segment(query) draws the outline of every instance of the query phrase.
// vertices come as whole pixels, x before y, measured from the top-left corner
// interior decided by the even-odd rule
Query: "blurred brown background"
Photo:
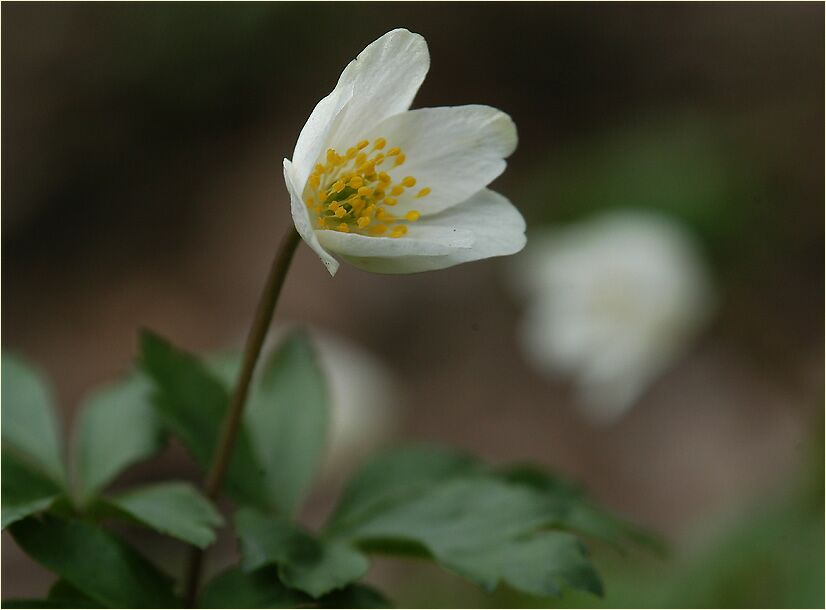
[[[342,68],[368,43],[395,26],[425,35],[433,64],[414,106],[488,103],[513,115],[521,143],[495,188],[509,196],[534,228],[622,203],[574,196],[603,178],[591,168],[628,155],[626,134],[649,134],[680,161],[669,191],[685,197],[676,210],[653,195],[647,205],[677,212],[702,239],[724,303],[715,322],[689,356],[666,373],[628,416],[612,427],[593,427],[577,415],[568,386],[539,376],[522,359],[514,336],[522,305],[508,288],[508,261],[492,260],[410,277],[370,275],[344,266],[333,280],[307,248],[299,249],[277,316],[318,325],[360,343],[385,360],[402,378],[407,406],[401,437],[453,443],[496,462],[531,459],[581,482],[607,506],[661,533],[679,548],[694,544],[703,525],[788,489],[802,463],[811,429],[823,427],[823,333],[824,5],[817,3],[559,4],[507,3],[48,4],[4,3],[2,10],[2,173],[3,349],[20,353],[38,365],[52,381],[67,426],[83,394],[131,365],[139,327],[148,327],[197,352],[241,344],[274,249],[292,220],[280,169],[313,105],[332,88]],[[3,538],[3,597],[41,593],[49,578]],[[132,475],[144,479],[173,468],[193,475],[175,452]],[[711,188],[699,188],[710,167],[716,172]]]

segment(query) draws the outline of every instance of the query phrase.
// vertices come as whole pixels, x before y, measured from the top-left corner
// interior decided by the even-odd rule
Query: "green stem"
[[[274,259],[246,341],[241,371],[222,428],[220,437],[204,487],[206,496],[213,501],[217,500],[232,456],[232,451],[240,426],[250,383],[265,339],[291,262],[300,238],[296,230],[292,229],[283,239]],[[192,547],[185,574],[185,599],[189,607],[196,606],[204,555],[204,550]]]

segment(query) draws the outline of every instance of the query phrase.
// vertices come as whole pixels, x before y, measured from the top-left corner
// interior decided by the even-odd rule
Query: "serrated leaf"
[[[206,608],[293,608],[298,607],[313,608],[388,608],[392,607],[386,598],[374,588],[357,584],[352,585],[315,600],[298,591],[290,589],[280,582],[277,567],[268,566],[247,573],[235,567],[220,574],[207,584],[201,596],[199,607]]]
[[[57,483],[37,470],[33,470],[25,463],[20,460],[16,453],[4,448],[2,454],[2,529],[34,513],[48,508],[52,503],[62,492]]]
[[[110,607],[137,607],[158,608],[179,607],[179,602],[172,593],[172,580],[161,572],[133,549],[101,528],[87,522],[53,516],[45,516],[39,519],[31,518],[13,524],[9,529],[17,544],[34,560],[58,575],[84,594],[100,603]]]
[[[600,581],[580,542],[571,534],[547,530],[565,515],[569,505],[559,497],[484,470],[478,462],[455,453],[417,448],[380,457],[361,472],[350,486],[327,534],[334,539],[347,541],[367,551],[394,554],[414,553],[426,556],[491,591],[504,581],[519,590],[538,595],[558,595],[563,585],[599,594],[601,590]]]
[[[84,403],[80,410],[75,428],[73,447],[75,469],[82,496],[87,497],[99,491],[123,470],[134,463],[149,458],[162,447],[163,439],[161,424],[150,402],[151,383],[143,375],[133,374],[127,378],[98,391]]]
[[[16,357],[6,354],[2,354],[2,442],[5,449],[12,450],[30,463],[61,484],[66,480],[61,455],[59,436],[59,428],[53,406],[52,398],[42,377],[32,368]]]
[[[104,606],[85,595],[79,590],[65,580],[59,579],[50,589],[48,595],[48,601],[64,604],[64,607],[87,608],[103,608]]]
[[[379,510],[390,502],[401,502],[406,498],[415,496],[423,489],[443,480],[480,471],[482,466],[475,458],[452,450],[425,446],[412,446],[390,451],[375,458],[359,471],[346,488],[327,529],[330,532],[354,527],[358,522],[369,518],[373,511]]]
[[[315,598],[345,586],[363,576],[369,568],[369,560],[361,553],[345,543],[329,542],[317,539],[280,516],[270,516],[251,509],[241,509],[235,517],[236,530],[239,537],[244,568],[250,571],[270,563],[279,566],[280,581],[292,588],[300,590]]]
[[[331,593],[316,601],[319,608],[356,608],[369,609],[392,608],[393,606],[386,596],[385,596],[375,588],[360,584],[352,584],[345,588]]]
[[[326,445],[329,415],[329,408],[326,382],[309,339],[304,332],[296,331],[286,337],[263,367],[253,391],[247,408],[246,419],[253,444],[266,470],[266,484],[271,501],[287,515],[294,512],[310,486],[319,466]]]
[[[659,554],[665,554],[665,545],[655,536],[597,507],[587,500],[581,490],[570,483],[531,465],[521,465],[503,470],[500,475],[503,479],[538,491],[550,499],[559,502],[559,517],[552,525],[586,535],[602,541],[622,552],[629,543],[635,543],[646,547]]]
[[[154,384],[152,399],[153,404],[169,428],[204,469],[209,468],[229,402],[229,395],[221,382],[217,379],[193,356],[172,346],[162,338],[149,332],[143,332],[140,339],[142,367]],[[242,426],[238,433],[228,470],[225,488],[240,501],[257,506],[268,508],[272,505],[267,496],[263,469],[253,451],[246,428]]]
[[[223,519],[211,503],[192,486],[186,483],[162,483],[133,490],[113,498],[108,498],[104,501],[117,508],[136,520],[160,532],[202,548],[209,546],[215,539],[216,535],[214,529],[223,524]]]
[[[539,531],[497,546],[483,545],[456,552],[443,559],[445,565],[472,580],[481,583],[490,591],[501,581],[508,583],[512,588],[530,594],[543,597],[555,597],[561,594],[564,587],[585,591],[600,596],[604,593],[601,579],[588,558],[582,543],[572,534],[553,531]]]
[[[290,590],[279,581],[276,567],[265,567],[252,572],[244,572],[237,568],[233,568],[218,575],[206,585],[200,597],[200,607],[205,608],[294,608],[310,598],[297,591]]]

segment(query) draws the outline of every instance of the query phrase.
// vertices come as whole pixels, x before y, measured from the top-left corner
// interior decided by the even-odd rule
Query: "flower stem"
[[[214,502],[219,495],[230,461],[234,444],[238,434],[249,387],[262,346],[270,326],[278,299],[296,248],[300,240],[298,233],[293,228],[284,236],[274,259],[246,341],[241,371],[222,427],[220,436],[213,460],[204,485],[205,495]],[[185,574],[185,599],[189,607],[195,607],[203,562],[204,550],[192,547]]]

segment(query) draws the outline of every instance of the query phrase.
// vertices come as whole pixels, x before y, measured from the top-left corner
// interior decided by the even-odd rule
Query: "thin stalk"
[[[284,236],[274,259],[263,291],[246,342],[241,370],[222,428],[218,444],[204,486],[205,495],[212,501],[217,500],[232,456],[232,450],[238,434],[250,383],[265,339],[291,262],[300,238],[296,230],[292,229]],[[193,547],[190,553],[185,574],[185,599],[189,607],[195,607],[197,598],[204,555],[204,550]]]

